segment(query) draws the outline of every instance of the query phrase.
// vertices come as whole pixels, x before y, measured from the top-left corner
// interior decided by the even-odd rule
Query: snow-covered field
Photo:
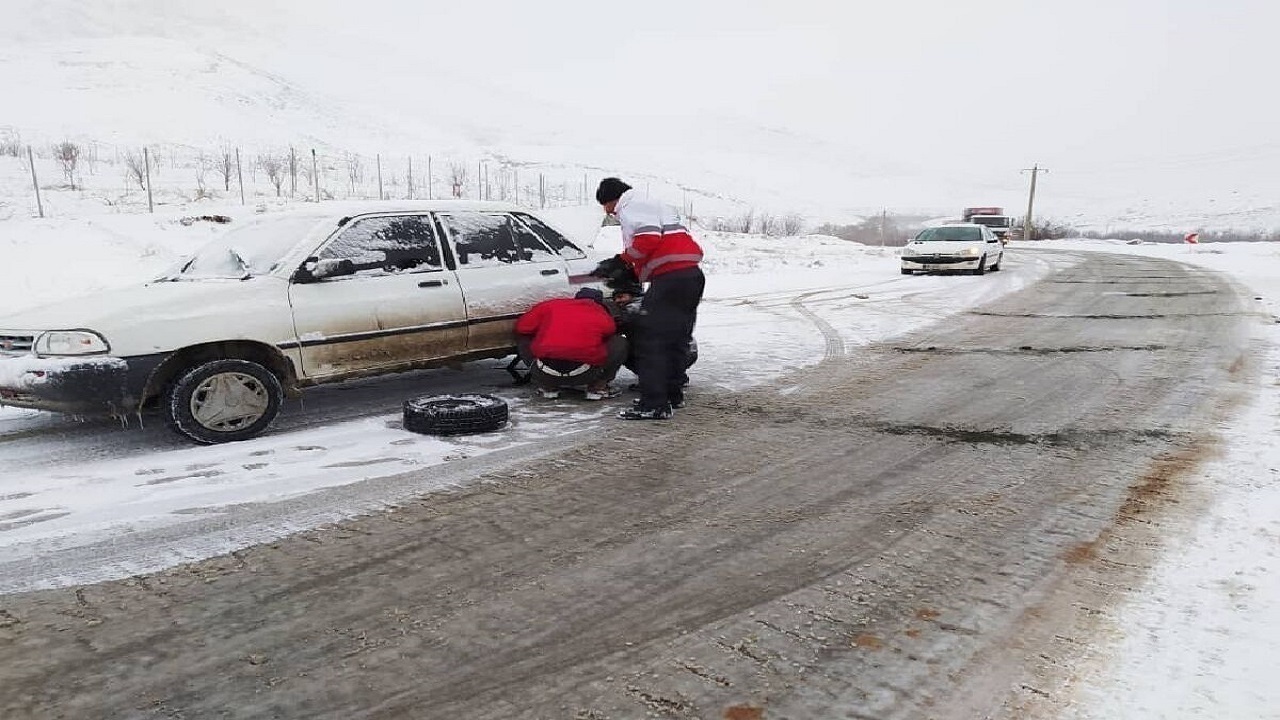
[[[245,505],[306,505],[306,498],[336,487],[370,487],[414,469],[442,468],[435,480],[388,490],[384,497],[353,496],[347,508],[282,516],[279,521],[175,542],[168,552],[63,577],[56,582],[81,582],[130,574],[221,552],[467,479],[445,470],[456,459],[512,454],[607,422],[608,408],[569,399],[539,404],[520,389],[504,389],[498,364],[478,363],[461,372],[439,371],[363,385],[383,389],[387,410],[351,419],[291,424],[288,410],[276,430],[254,441],[221,447],[187,447],[161,428],[111,427],[25,410],[0,408],[0,456],[8,468],[0,496],[0,556],[42,566],[41,556],[70,547],[99,545],[198,516],[214,517]],[[1035,247],[1147,254],[1187,262],[1232,275],[1255,292],[1260,313],[1257,338],[1267,349],[1263,380],[1253,401],[1233,422],[1216,429],[1227,446],[1196,478],[1215,498],[1208,514],[1171,529],[1170,548],[1150,582],[1112,617],[1112,642],[1096,647],[1094,661],[1083,664],[1070,718],[1258,718],[1280,707],[1280,690],[1268,683],[1271,645],[1280,635],[1280,490],[1280,452],[1269,444],[1280,410],[1280,326],[1270,319],[1280,311],[1280,246],[1268,243],[1188,246],[1127,244],[1119,241],[1056,241]],[[895,249],[857,245],[822,236],[780,238],[704,233],[710,282],[698,332],[703,357],[693,370],[695,394],[762,384],[821,358],[829,338],[813,320],[816,315],[849,347],[892,337],[1032,283],[1048,269],[1043,261],[1012,246],[1006,271],[982,277],[901,277]],[[0,289],[0,305],[11,310],[104,287],[143,281],[223,228],[206,223],[184,225],[171,215],[102,215],[85,219],[11,220],[0,225],[0,251],[12,279]],[[502,436],[440,440],[401,431],[394,398],[412,393],[473,388],[479,384],[511,399],[515,419],[512,431]],[[343,391],[335,390],[296,410],[295,420],[341,405]],[[98,457],[77,457],[78,432],[107,447]],[[2,442],[53,429],[49,443]],[[597,245],[607,251],[618,239],[605,230]]]

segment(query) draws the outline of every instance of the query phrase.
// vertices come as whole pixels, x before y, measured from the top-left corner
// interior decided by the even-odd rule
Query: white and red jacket
[[[630,265],[641,283],[671,271],[697,266],[703,255],[702,250],[683,223],[674,209],[664,204],[640,197],[631,189],[623,193],[616,203],[614,212],[621,226],[624,251],[619,256]]]

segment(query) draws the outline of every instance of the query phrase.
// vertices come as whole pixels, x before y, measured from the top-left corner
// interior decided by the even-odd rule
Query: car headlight
[[[982,249],[976,246],[972,246],[965,249],[964,254],[968,256],[976,257],[982,254]]]
[[[36,340],[33,347],[35,354],[42,356],[73,356],[106,353],[110,349],[104,338],[94,332],[86,331],[49,331],[41,334]]]
[[[909,246],[905,246],[900,254],[904,257],[917,255],[917,251]]]

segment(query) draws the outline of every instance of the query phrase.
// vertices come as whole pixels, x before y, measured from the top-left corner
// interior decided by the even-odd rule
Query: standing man
[[[623,250],[616,258],[604,261],[596,272],[607,276],[619,260],[629,266],[639,281],[650,283],[636,318],[635,351],[641,396],[634,408],[618,413],[622,419],[664,419],[672,417],[673,408],[682,408],[685,362],[706,280],[698,264],[704,254],[672,207],[637,196],[630,185],[617,178],[604,178],[598,187],[596,197],[606,213],[616,216],[622,228]]]

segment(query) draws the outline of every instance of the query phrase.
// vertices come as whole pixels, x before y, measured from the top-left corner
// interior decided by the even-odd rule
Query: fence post
[[[242,205],[245,205],[245,198],[241,160],[240,151],[238,147],[235,150],[237,175]]]
[[[318,170],[316,151],[313,147],[311,150],[313,169],[313,175],[315,194],[315,202],[319,203],[321,198],[320,193],[320,182]]]
[[[380,157],[380,153],[376,153],[375,158],[378,182],[379,194],[379,200],[383,200],[384,198],[382,172]]]
[[[290,163],[291,185],[291,199],[296,195],[297,183],[297,168],[296,151],[294,147],[290,145]]]
[[[149,149],[144,146],[144,163],[148,202],[149,213],[154,213],[154,208],[152,186],[150,167],[150,160]]]
[[[44,218],[43,208],[34,161],[33,152],[30,144],[28,147],[28,158],[37,202],[39,217]]]

